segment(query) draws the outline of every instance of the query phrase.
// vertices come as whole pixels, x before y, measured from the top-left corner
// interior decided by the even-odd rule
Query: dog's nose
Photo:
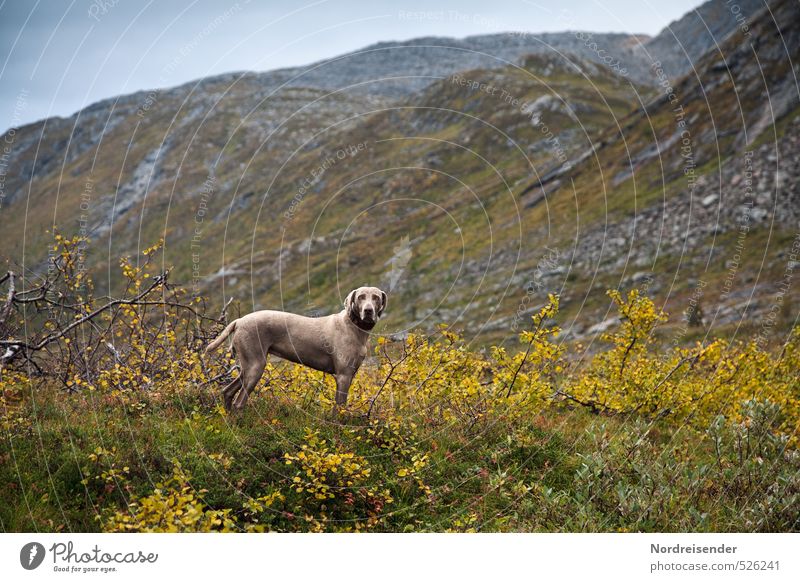
[[[371,318],[374,317],[374,310],[371,308],[365,308],[364,311],[364,316],[367,317]]]

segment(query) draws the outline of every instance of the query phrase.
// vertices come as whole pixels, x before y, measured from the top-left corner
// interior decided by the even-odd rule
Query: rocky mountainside
[[[579,218],[585,225],[563,235],[570,247],[569,267],[546,272],[544,288],[584,288],[574,280],[565,285],[571,271],[594,274],[607,286],[640,284],[663,297],[668,310],[683,312],[692,301],[705,303],[705,325],[754,326],[757,335],[775,326],[778,313],[791,326],[796,315],[788,305],[786,285],[792,278],[800,245],[797,228],[800,197],[796,183],[800,177],[800,91],[797,86],[800,31],[792,24],[800,21],[800,4],[790,1],[773,2],[751,25],[749,34],[731,35],[697,61],[698,74],[664,83],[663,92],[598,136],[590,158],[549,180],[533,179],[533,189],[548,190],[553,203],[548,212],[558,213],[565,225]],[[585,221],[602,206],[602,220]],[[574,331],[579,335],[582,329],[579,323]],[[553,182],[568,183],[569,189]],[[588,209],[576,213],[576,206]]]
[[[266,74],[267,78],[298,85],[335,89],[368,82],[361,90],[395,97],[410,95],[426,87],[438,79],[444,78],[458,71],[504,67],[515,64],[526,55],[570,54],[592,62],[602,63],[602,57],[613,54],[613,64],[619,62],[618,69],[625,68],[634,80],[645,82],[651,78],[647,71],[648,63],[645,55],[634,47],[647,37],[643,35],[586,33],[580,32],[542,33],[508,32],[496,34],[474,36],[461,39],[445,37],[429,37],[400,42],[382,42],[363,49],[304,67],[281,70]]]
[[[752,35],[750,29],[753,23],[758,21],[759,13],[766,9],[765,0],[709,0],[669,25],[656,36],[637,46],[635,50],[643,52],[647,60],[660,62],[663,69],[669,77],[678,77],[685,74],[693,73],[693,65],[707,52],[717,50],[729,34],[739,33],[745,37]]]
[[[396,98],[410,95],[458,71],[502,67],[516,63],[528,55],[569,54],[594,63],[603,64],[641,84],[658,84],[650,66],[657,60],[670,77],[679,77],[692,71],[693,64],[708,51],[717,47],[729,34],[749,27],[750,23],[765,6],[764,0],[709,0],[667,27],[656,36],[572,31],[557,33],[532,33],[521,31],[473,36],[461,39],[446,37],[423,37],[408,41],[379,43],[306,66],[283,69],[259,74],[258,79],[265,87],[294,86],[332,90],[353,89],[359,92]],[[569,19],[563,19],[564,27],[570,28]]]
[[[485,342],[511,338],[550,291],[561,293],[569,337],[584,340],[597,334],[584,321],[599,321],[608,308],[605,288],[638,285],[658,297],[667,310],[679,314],[691,303],[703,302],[703,326],[684,331],[677,320],[674,337],[686,342],[711,326],[738,329],[745,311],[756,334],[773,311],[778,291],[796,261],[798,149],[798,2],[777,0],[756,15],[752,3],[739,2],[738,8],[748,16],[746,32],[727,2],[710,1],[651,40],[628,35],[510,34],[386,43],[308,67],[213,77],[168,90],[139,93],[97,103],[68,119],[54,118],[7,132],[11,144],[0,212],[4,256],[30,270],[43,269],[52,228],[91,237],[86,257],[101,291],[116,287],[118,258],[163,237],[176,280],[220,303],[231,294],[243,301],[243,310],[268,306],[312,313],[334,309],[348,288],[370,280],[391,290],[392,316],[385,324],[389,333],[450,322]],[[787,302],[782,298],[773,326],[789,326]],[[697,73],[672,78],[689,67],[689,57]],[[613,53],[620,64],[599,58]],[[666,41],[674,33],[683,46]]]

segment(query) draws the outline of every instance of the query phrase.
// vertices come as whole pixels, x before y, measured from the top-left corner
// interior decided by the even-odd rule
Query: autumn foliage
[[[219,391],[238,371],[230,351],[208,360],[200,352],[231,315],[208,316],[203,304],[154,269],[160,245],[147,249],[138,260],[121,259],[122,299],[95,298],[94,285],[76,263],[80,240],[57,238],[51,275],[33,281],[17,280],[2,322],[4,358],[0,386],[0,454],[5,490],[0,517],[5,530],[208,531],[498,531],[721,530],[799,530],[800,329],[774,349],[716,339],[688,347],[664,348],[657,329],[668,318],[637,290],[608,292],[620,320],[602,339],[604,346],[590,355],[561,341],[558,323],[559,297],[553,296],[535,313],[516,346],[477,351],[445,326],[432,335],[413,334],[399,343],[377,338],[372,359],[357,376],[344,417],[331,419],[333,389],[330,378],[309,369],[277,361],[269,363],[257,396],[244,414],[232,419],[219,404]]]

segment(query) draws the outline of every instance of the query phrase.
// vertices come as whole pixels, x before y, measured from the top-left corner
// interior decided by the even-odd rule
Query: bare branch
[[[21,346],[28,350],[35,351],[42,349],[47,345],[61,338],[73,329],[92,319],[102,313],[115,306],[136,304],[156,288],[160,286],[166,281],[169,272],[167,271],[162,274],[155,277],[153,283],[146,289],[131,299],[120,299],[114,300],[93,311],[85,316],[76,320],[58,332],[47,336],[36,344],[30,345],[18,340],[4,340],[0,341],[0,345],[11,346]]]
[[[228,300],[222,308],[220,314],[219,319],[218,317],[217,322],[221,324],[223,323],[227,323],[226,311],[233,301],[233,297],[228,299]]]
[[[0,326],[4,325],[12,309],[16,295],[15,274],[13,271],[8,271],[6,275],[0,280],[0,284],[8,280],[9,282],[9,288],[6,302],[0,314]]]

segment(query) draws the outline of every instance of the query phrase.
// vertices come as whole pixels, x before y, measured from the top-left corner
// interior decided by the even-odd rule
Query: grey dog
[[[344,311],[328,316],[313,318],[280,311],[264,310],[251,313],[230,323],[206,349],[206,354],[215,349],[231,334],[233,346],[241,369],[240,374],[223,389],[224,404],[227,410],[234,408],[241,410],[263,374],[269,354],[334,375],[336,382],[336,407],[346,404],[349,388],[366,355],[369,334],[386,308],[387,294],[376,287],[359,287],[348,294],[344,302]]]

